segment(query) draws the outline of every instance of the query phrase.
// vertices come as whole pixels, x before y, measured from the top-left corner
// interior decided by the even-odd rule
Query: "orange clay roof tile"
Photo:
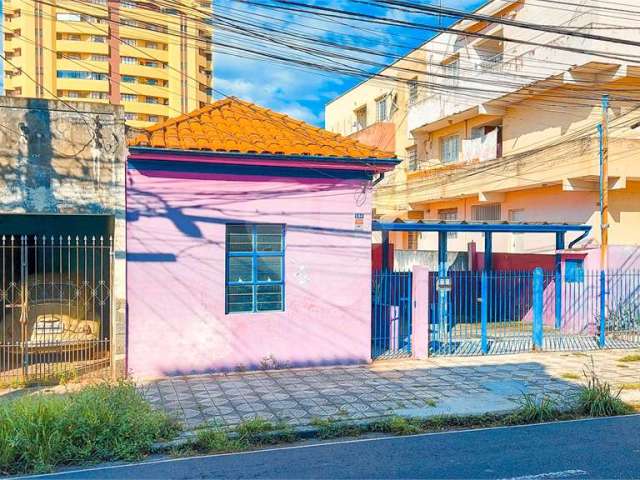
[[[145,132],[136,136],[129,141],[129,146],[147,146],[158,148],[217,151],[221,152],[260,153],[361,158],[396,158],[393,154],[379,150],[287,116],[233,97],[213,103],[195,111],[172,118],[147,128]]]

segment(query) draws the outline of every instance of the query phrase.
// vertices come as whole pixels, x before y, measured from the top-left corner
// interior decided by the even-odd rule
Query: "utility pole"
[[[602,116],[601,131],[600,154],[600,199],[601,221],[601,245],[600,264],[602,272],[607,269],[608,261],[607,257],[608,249],[608,153],[608,108],[609,100],[608,95],[602,95]]]

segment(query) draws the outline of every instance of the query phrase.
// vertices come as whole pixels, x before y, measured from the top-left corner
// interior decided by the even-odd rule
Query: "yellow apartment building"
[[[603,7],[624,2],[595,0],[588,5],[558,5],[526,0],[492,0],[475,12],[486,17],[482,21],[463,19],[452,26],[457,32],[441,33],[377,75],[333,100],[325,109],[326,128],[390,150],[405,159],[393,178],[378,184],[374,193],[375,214],[383,218],[438,220],[557,222],[589,223],[593,230],[577,246],[594,249],[600,242],[599,141],[597,126],[602,118],[601,98],[608,94],[609,144],[609,241],[640,267],[640,78],[640,68],[632,59],[640,53],[640,48],[560,33],[536,31],[516,25],[518,21],[556,26],[568,31],[632,40],[631,20],[612,19]],[[512,253],[554,253],[556,240],[550,235],[504,234],[494,236],[493,251]],[[436,235],[399,233],[391,237],[397,249],[436,250]],[[475,233],[457,233],[449,237],[449,250],[465,251],[472,240],[483,250],[483,236]]]
[[[3,0],[3,51],[6,59],[3,63],[4,94],[8,96],[43,98],[59,97],[63,99],[118,104],[123,104],[127,123],[134,127],[144,127],[178,114],[189,112],[212,101],[212,29],[209,22],[212,6],[210,0],[179,1],[165,4],[161,2],[121,0]]]

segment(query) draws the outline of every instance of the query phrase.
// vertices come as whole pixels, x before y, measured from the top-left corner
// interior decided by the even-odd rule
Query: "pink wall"
[[[135,377],[143,377],[244,368],[257,368],[266,356],[288,366],[366,362],[370,357],[371,198],[363,180],[307,179],[166,172],[136,169],[130,167],[128,174],[127,212],[128,218],[128,367]],[[285,283],[285,311],[248,314],[225,314],[225,222],[238,221],[286,224]],[[354,213],[365,213],[363,230],[355,230]]]

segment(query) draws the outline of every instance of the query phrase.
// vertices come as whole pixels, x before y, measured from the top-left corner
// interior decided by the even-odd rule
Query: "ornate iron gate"
[[[53,383],[88,374],[106,374],[110,365],[110,321],[112,314],[111,284],[113,256],[113,241],[102,237],[38,236],[2,236],[0,248],[0,299],[2,309],[0,313],[0,384],[39,382]]]

